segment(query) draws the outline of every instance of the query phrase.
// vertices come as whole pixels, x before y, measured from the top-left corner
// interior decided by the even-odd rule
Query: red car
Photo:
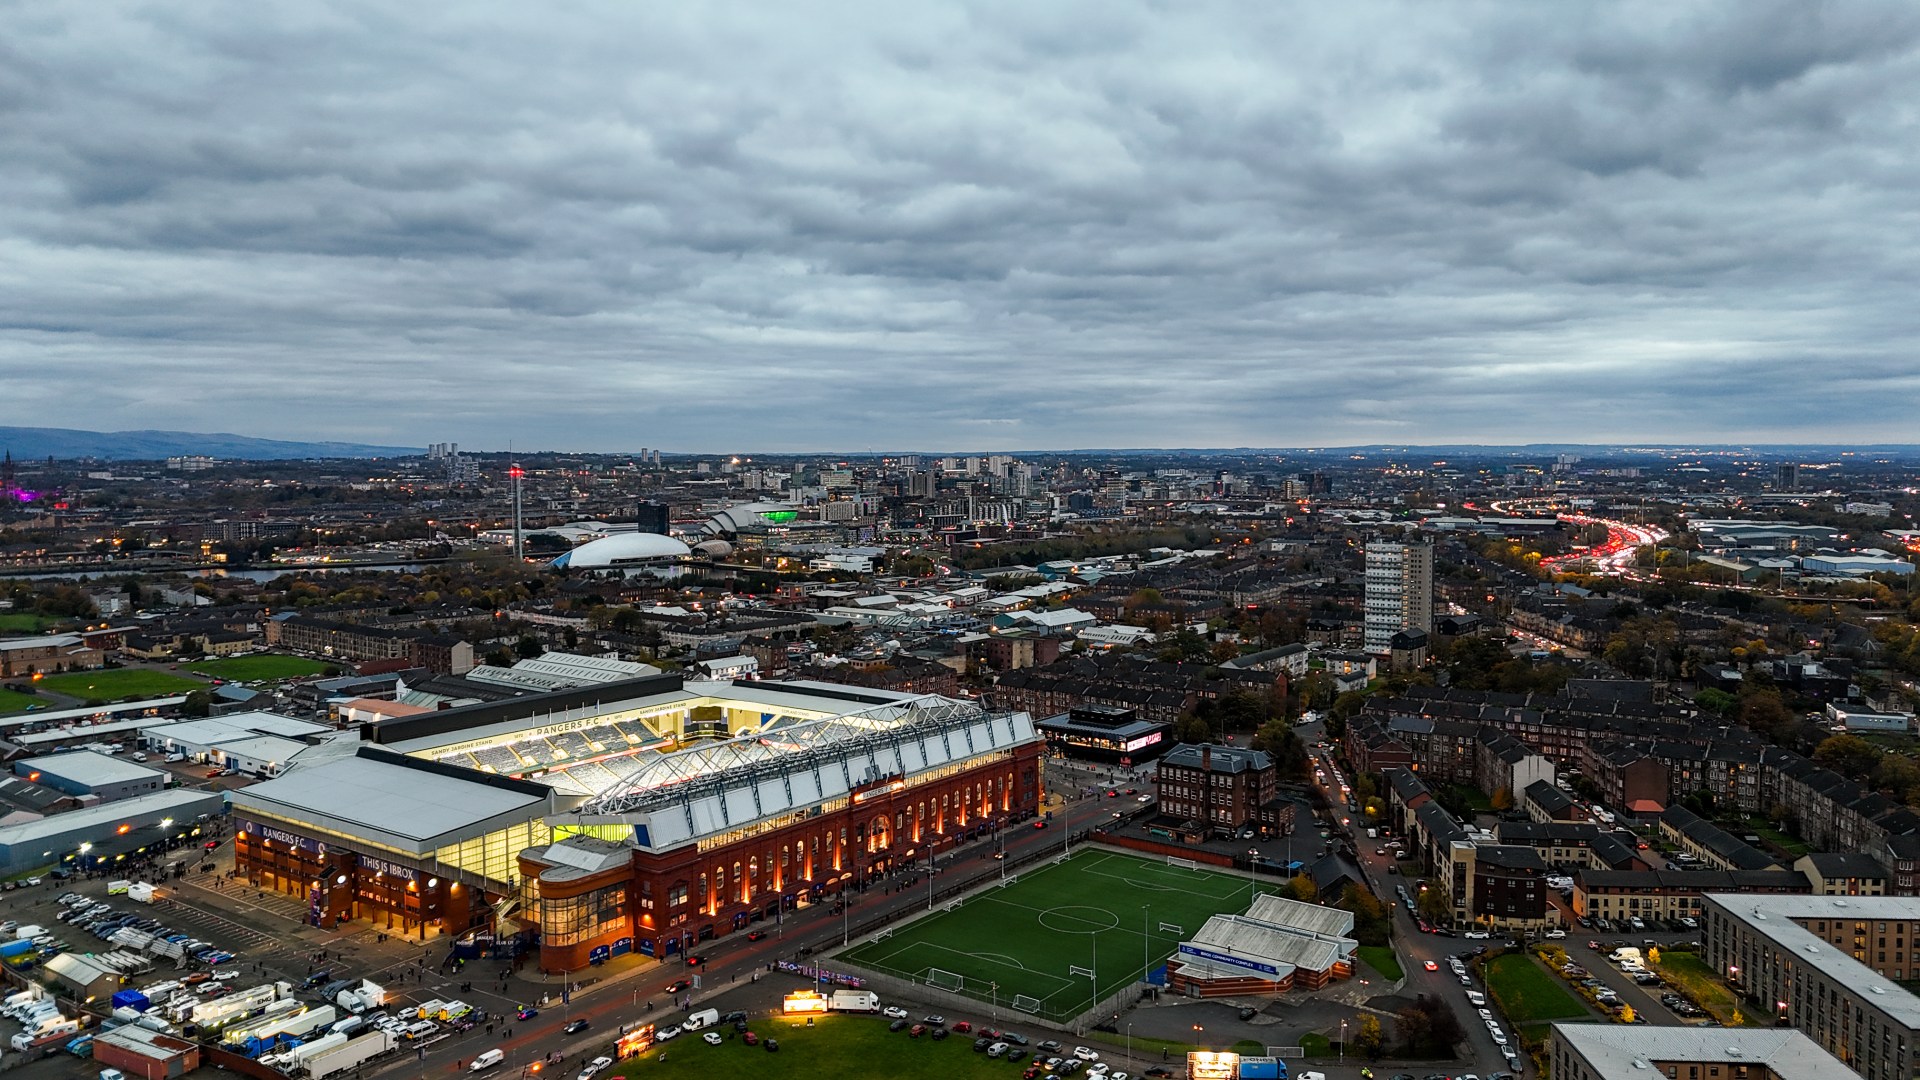
[[[955,1033],[964,1034],[970,1033],[973,1029],[971,1022],[962,1020],[953,1024],[952,1029]]]
[[[1031,827],[1037,830],[1047,828],[1048,823],[1043,820],[1036,820]]]
[[[705,962],[703,957],[696,955],[689,954],[686,958],[686,965],[690,967],[699,966]]]
[[[220,776],[223,773],[224,769],[220,768],[215,768],[207,771],[204,775],[208,778],[212,778]]]
[[[750,942],[756,942],[764,939],[769,935],[764,931],[757,930],[751,931],[746,935],[746,939]]]

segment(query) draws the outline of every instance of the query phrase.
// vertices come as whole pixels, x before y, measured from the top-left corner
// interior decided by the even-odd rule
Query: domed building
[[[731,537],[746,533],[763,533],[774,527],[789,524],[798,517],[798,508],[790,504],[760,502],[743,504],[727,508],[713,515],[702,527],[702,532],[712,536]]]
[[[556,568],[595,569],[672,560],[690,555],[690,550],[687,545],[672,537],[653,533],[638,532],[616,534],[586,543],[556,558],[550,565]]]

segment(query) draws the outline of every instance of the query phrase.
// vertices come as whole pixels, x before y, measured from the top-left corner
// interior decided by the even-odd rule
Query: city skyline
[[[854,452],[893,447],[1348,447],[1382,445],[1903,443],[1920,393],[1904,214],[1915,145],[1899,91],[1920,74],[1920,12],[1740,5],[1260,11],[1062,4],[1034,12],[945,4],[912,11],[850,3],[802,13],[768,5],[711,14],[589,5],[563,17],[500,5],[444,13],[360,7],[208,13],[75,6],[0,13],[0,174],[15,212],[0,222],[2,423],[89,429],[230,431],[261,438],[577,451]]]

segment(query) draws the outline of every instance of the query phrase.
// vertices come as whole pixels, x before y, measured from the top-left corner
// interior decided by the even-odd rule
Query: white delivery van
[[[689,1031],[700,1030],[717,1023],[719,1019],[719,1012],[715,1009],[710,1008],[691,1012],[684,1021],[682,1026]]]
[[[485,1051],[476,1057],[469,1066],[469,1073],[478,1073],[498,1065],[506,1058],[502,1050],[496,1048]]]

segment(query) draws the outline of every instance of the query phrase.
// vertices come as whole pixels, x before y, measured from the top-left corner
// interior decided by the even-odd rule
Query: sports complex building
[[[377,721],[307,748],[271,780],[232,793],[237,870],[261,886],[306,899],[316,925],[360,918],[418,939],[441,934],[537,941],[544,970],[573,970],[630,951],[660,957],[832,896],[933,851],[1034,816],[1040,802],[1042,741],[1028,713],[990,713],[966,701],[804,682],[691,682],[664,674]]]

